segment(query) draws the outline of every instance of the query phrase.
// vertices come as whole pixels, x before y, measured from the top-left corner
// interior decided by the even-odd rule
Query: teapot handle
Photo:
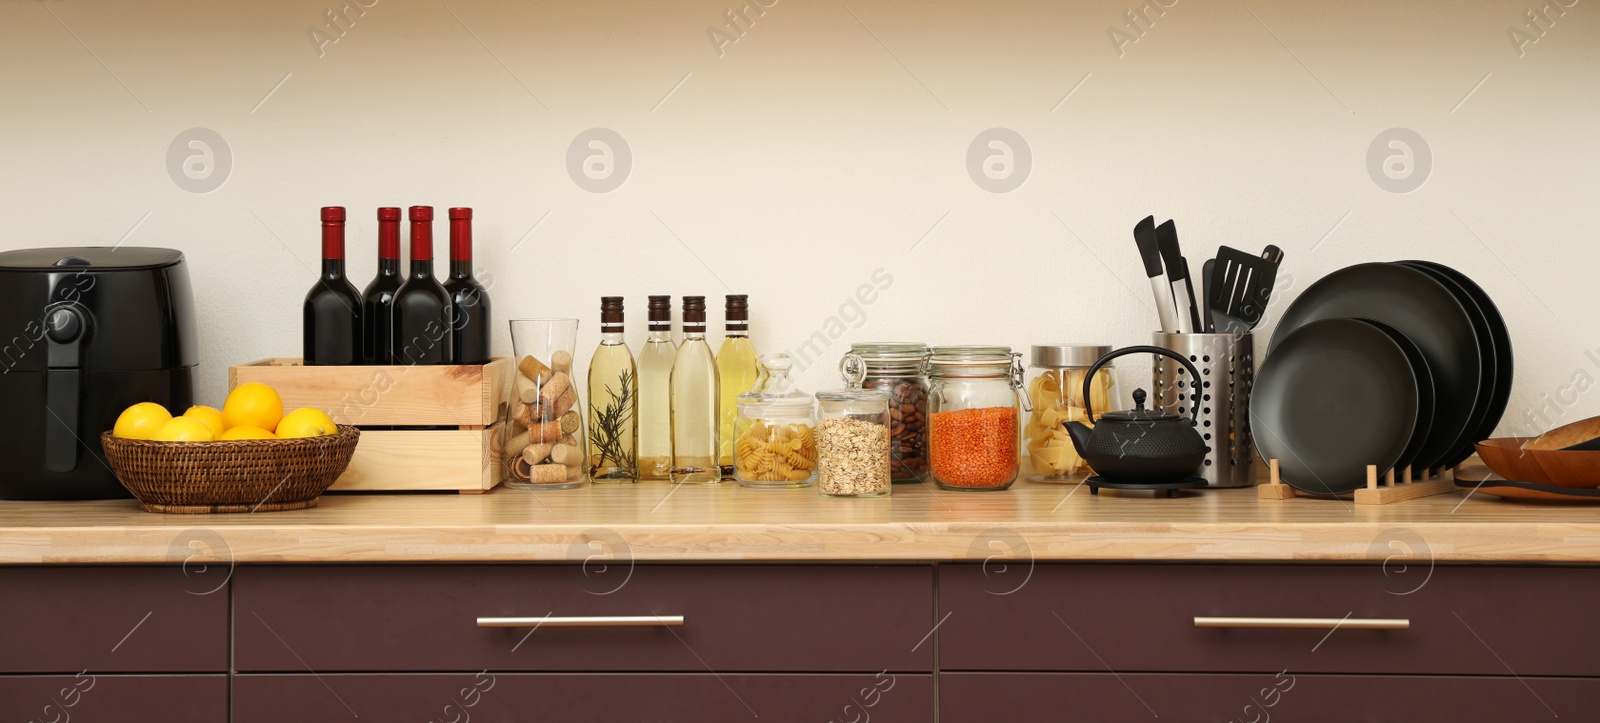
[[[1138,345],[1115,350],[1098,359],[1089,369],[1085,375],[1083,389],[1083,396],[1086,418],[1094,420],[1091,391],[1096,372],[1116,357],[1137,353],[1146,353],[1167,356],[1180,362],[1188,372],[1193,384],[1198,385],[1201,376],[1197,368],[1184,356],[1165,348],[1146,345]],[[1193,405],[1190,422],[1197,423],[1202,394],[1198,393],[1191,393]]]

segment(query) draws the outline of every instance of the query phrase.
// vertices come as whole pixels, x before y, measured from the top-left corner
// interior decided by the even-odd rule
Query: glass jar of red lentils
[[[1019,407],[1027,405],[1020,392],[1023,370],[1020,354],[1007,347],[952,346],[931,349],[923,366],[929,378],[928,417],[930,476],[941,488],[953,490],[1001,490],[1010,487],[1018,476],[1020,443]]]

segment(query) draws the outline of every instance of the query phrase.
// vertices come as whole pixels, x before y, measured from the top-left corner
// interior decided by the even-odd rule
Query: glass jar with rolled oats
[[[882,390],[861,388],[860,384],[865,375],[864,365],[847,365],[844,370],[851,388],[818,392],[819,420],[817,432],[818,466],[818,488],[821,495],[840,497],[876,497],[889,495],[892,487],[891,462],[891,417],[889,407],[890,393]]]

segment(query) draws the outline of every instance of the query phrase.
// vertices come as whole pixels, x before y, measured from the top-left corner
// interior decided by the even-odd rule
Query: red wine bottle
[[[401,209],[397,207],[378,208],[378,273],[363,292],[363,357],[366,364],[388,365],[393,363],[391,343],[392,331],[392,315],[395,296],[403,281],[400,272],[400,229]]]
[[[452,311],[453,364],[487,364],[490,360],[490,301],[487,289],[474,278],[472,264],[472,208],[449,208],[450,236],[450,275],[444,286],[450,295]]]
[[[448,293],[434,277],[432,226],[434,211],[430,206],[414,206],[409,209],[411,227],[410,273],[396,293],[394,302],[391,346],[394,363],[408,365],[429,365],[450,364],[452,359],[451,306]]]
[[[345,276],[345,207],[325,207],[321,209],[322,231],[322,270],[320,278],[307,294],[303,308],[303,357],[305,365],[353,365],[361,362],[362,304],[357,292]]]

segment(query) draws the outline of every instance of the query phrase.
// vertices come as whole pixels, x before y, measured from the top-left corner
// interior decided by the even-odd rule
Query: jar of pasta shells
[[[1032,346],[1031,367],[1036,374],[1028,384],[1027,391],[1033,408],[1022,431],[1032,473],[1026,477],[1031,482],[1060,483],[1074,482],[1092,472],[1077,452],[1064,426],[1066,422],[1079,421],[1092,427],[1102,411],[1113,409],[1115,391],[1111,364],[1104,365],[1097,373],[1091,387],[1090,407],[1096,410],[1096,419],[1089,419],[1082,394],[1085,374],[1100,358],[1111,352],[1110,345],[1054,344]]]
[[[789,376],[793,362],[784,354],[769,354],[758,359],[764,373],[753,388],[738,397],[734,432],[735,477],[743,486],[761,488],[807,487],[814,481],[818,462],[814,398],[797,388]]]

